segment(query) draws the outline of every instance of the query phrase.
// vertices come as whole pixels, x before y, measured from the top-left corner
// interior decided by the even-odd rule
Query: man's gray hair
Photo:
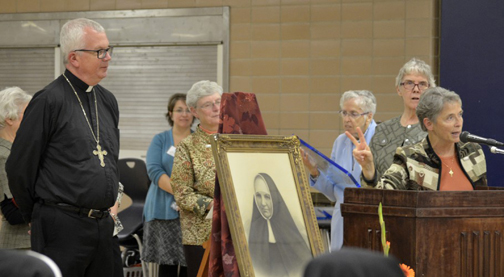
[[[437,118],[444,108],[446,103],[458,103],[462,106],[462,102],[460,97],[457,93],[448,90],[441,87],[437,87],[433,88],[429,88],[421,95],[419,103],[416,109],[416,113],[418,118],[421,125],[422,130],[427,131],[427,129],[423,122],[424,118],[428,118],[431,122],[435,122]]]
[[[85,18],[77,18],[79,19],[74,19],[67,22],[63,25],[60,34],[60,43],[61,51],[63,55],[63,60],[64,64],[68,64],[68,55],[71,51],[85,48],[84,33],[84,29],[89,27],[98,32],[101,33],[105,32],[105,29],[98,22]]]
[[[372,92],[367,90],[351,90],[344,92],[340,99],[340,108],[342,109],[345,102],[352,99],[356,99],[356,104],[365,112],[369,112],[373,114],[373,116],[375,115],[376,111],[376,99]]]
[[[191,88],[187,93],[186,102],[187,106],[190,107],[196,108],[198,100],[204,97],[212,95],[216,93],[222,96],[223,91],[222,87],[215,82],[213,82],[206,80],[205,80],[194,83]]]
[[[0,129],[3,129],[5,126],[5,122],[7,119],[16,120],[19,118],[19,114],[27,103],[31,100],[32,96],[27,93],[19,87],[8,87],[1,91],[0,92]]]
[[[402,68],[400,70],[396,78],[396,87],[399,87],[405,75],[416,73],[419,74],[424,75],[428,80],[430,87],[436,87],[436,85],[434,77],[431,70],[431,67],[426,63],[422,60],[416,58],[412,58],[411,60],[404,64]]]

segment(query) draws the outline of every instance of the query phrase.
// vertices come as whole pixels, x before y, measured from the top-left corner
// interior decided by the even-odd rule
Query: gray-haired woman
[[[426,133],[421,128],[416,114],[416,110],[420,97],[425,90],[436,85],[430,66],[423,61],[415,58],[413,58],[402,66],[398,74],[395,85],[398,95],[402,97],[404,108],[402,115],[398,117],[388,120],[378,125],[374,136],[371,141],[370,146],[374,159],[374,166],[376,169],[376,177],[378,178],[391,166],[394,152],[397,147],[415,144],[425,137]]]
[[[375,133],[376,123],[373,119],[376,109],[376,99],[372,92],[365,90],[353,90],[344,92],[340,100],[340,109],[339,113],[345,130],[358,139],[358,135],[357,126],[363,131],[365,140],[368,144]],[[341,249],[343,242],[343,219],[341,215],[340,206],[344,199],[344,189],[347,187],[356,187],[352,182],[345,182],[343,178],[333,178],[325,173],[318,170],[316,166],[311,164],[306,153],[303,153],[303,161],[310,172],[310,185],[318,190],[335,203],[331,223],[331,250],[334,251]],[[359,180],[361,173],[361,166],[352,158],[352,153],[354,146],[352,142],[345,134],[341,134],[334,142],[331,155],[331,159],[351,173],[355,180]],[[336,184],[334,179],[342,180]]]
[[[17,131],[23,118],[24,111],[28,103],[33,98],[19,87],[10,87],[0,91],[0,201],[2,217],[2,223],[0,229],[0,248],[19,249],[30,249],[30,237],[28,233],[30,229],[27,223],[25,223],[19,210],[13,201],[13,197],[9,187],[5,169],[5,165],[8,157],[9,157],[12,144],[16,136]]]
[[[394,156],[394,162],[378,181],[367,184],[378,188],[412,190],[454,190],[459,191],[472,190],[478,186],[487,186],[485,157],[480,145],[473,143],[461,143],[459,137],[463,127],[462,102],[457,93],[438,87],[426,90],[417,105],[416,112],[422,129],[428,133],[427,137],[418,143],[410,146],[398,147]],[[361,139],[359,143],[350,133],[346,133],[355,145],[354,156],[361,165],[363,169],[362,173],[366,179],[373,179],[374,170],[370,170],[369,165],[372,161],[373,155],[364,141],[362,132],[358,132]]]
[[[203,243],[209,239],[211,228],[211,221],[204,219],[213,205],[215,178],[215,164],[211,149],[208,147],[213,134],[217,133],[219,122],[220,103],[223,90],[217,83],[208,81],[201,81],[194,84],[187,94],[186,103],[192,114],[200,121],[196,131],[180,142],[175,155],[171,179],[175,199],[180,211],[180,222],[182,233],[182,242],[187,265],[187,276],[196,276],[204,253]]]

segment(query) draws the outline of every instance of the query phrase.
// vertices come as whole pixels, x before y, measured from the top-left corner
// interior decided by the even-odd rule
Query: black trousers
[[[32,250],[44,254],[53,260],[59,267],[64,277],[109,277],[114,275],[114,269],[114,254],[113,247],[118,247],[113,241],[113,219],[109,216],[102,219],[95,219],[86,217],[54,207],[36,203],[32,214],[31,231],[31,238]]]
[[[205,250],[202,246],[198,245],[183,245],[183,248],[187,266],[187,276],[190,277],[196,277],[200,267]]]

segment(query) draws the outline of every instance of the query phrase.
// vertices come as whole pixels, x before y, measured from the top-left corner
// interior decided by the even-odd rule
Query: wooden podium
[[[387,240],[391,242],[390,254],[414,269],[417,276],[472,276],[476,277],[491,276],[504,276],[504,190],[493,188],[471,191],[450,192],[426,191],[399,191],[368,189],[345,189],[345,200],[341,207],[344,220],[344,246],[365,248],[382,252],[380,228],[378,216],[378,203],[382,203],[387,235]]]

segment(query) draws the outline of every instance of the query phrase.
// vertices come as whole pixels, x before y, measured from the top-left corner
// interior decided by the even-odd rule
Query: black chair
[[[146,197],[151,182],[148,176],[145,162],[137,158],[124,158],[118,160],[118,165],[120,177],[120,181],[124,187],[124,194],[131,198],[132,204],[117,214],[122,223],[124,228],[118,235],[120,245],[125,248],[122,254],[123,264],[127,265],[130,263],[129,258],[138,258],[142,248],[143,222],[143,210]],[[144,263],[142,261],[142,267],[144,271],[144,276],[146,276]],[[134,254],[138,246],[138,255]]]

